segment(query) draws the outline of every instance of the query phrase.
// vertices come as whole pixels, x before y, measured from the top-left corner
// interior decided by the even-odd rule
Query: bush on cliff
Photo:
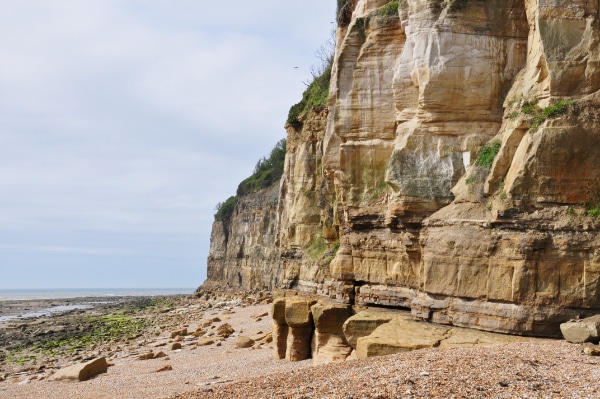
[[[264,157],[257,162],[253,174],[241,182],[238,186],[236,194],[239,197],[268,187],[280,179],[280,178],[283,173],[286,149],[286,139],[281,139],[272,150],[268,158]]]
[[[229,197],[225,202],[221,202],[217,204],[214,216],[214,221],[222,221],[229,220],[232,216],[239,197],[255,192],[268,187],[277,182],[282,177],[286,151],[286,139],[281,139],[271,151],[269,157],[263,157],[257,163],[251,176],[243,180],[238,186],[236,196]]]
[[[320,64],[311,68],[312,81],[304,83],[308,86],[302,96],[302,100],[290,108],[286,123],[297,128],[302,127],[301,117],[308,115],[313,109],[326,106],[329,95],[329,90],[335,47],[335,37],[332,32],[332,37],[315,53],[320,60]]]
[[[220,221],[229,220],[233,213],[235,206],[237,202],[237,196],[231,196],[224,202],[219,202],[216,206],[216,212],[214,216],[214,221]]]

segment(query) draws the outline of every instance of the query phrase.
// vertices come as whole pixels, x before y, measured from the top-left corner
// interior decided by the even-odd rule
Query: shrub
[[[526,101],[523,105],[521,111],[527,115],[533,115],[530,121],[532,130],[537,130],[542,123],[547,119],[556,117],[567,112],[569,107],[574,102],[570,99],[561,99],[563,100],[553,101],[549,106],[542,109],[537,105],[537,101]]]
[[[221,202],[217,204],[216,209],[217,212],[215,213],[214,218],[215,221],[222,221],[229,220],[233,213],[238,198],[235,196],[230,196],[225,202]]]
[[[485,145],[481,150],[475,162],[475,165],[483,167],[489,170],[491,167],[495,158],[499,151],[501,146],[501,142],[497,140],[492,142]]]
[[[281,139],[272,150],[268,158],[263,158],[258,161],[252,175],[241,182],[238,186],[236,194],[239,198],[240,197],[249,193],[256,192],[271,185],[280,179],[280,178],[283,173],[286,149],[286,139]]]
[[[300,117],[309,113],[314,107],[326,105],[329,94],[329,87],[331,76],[332,63],[333,59],[331,58],[323,72],[319,76],[315,76],[304,92],[301,101],[291,107],[288,114],[287,123],[295,127],[301,126]]]
[[[380,16],[391,16],[398,15],[399,1],[397,0],[389,3],[381,7],[376,13]]]

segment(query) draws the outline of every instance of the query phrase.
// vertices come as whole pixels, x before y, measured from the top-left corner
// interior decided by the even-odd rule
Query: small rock
[[[182,347],[181,343],[177,342],[175,342],[168,345],[168,347],[169,350],[177,350],[182,348]]]
[[[430,375],[429,372],[423,371],[422,373],[421,371],[419,375],[422,376],[428,376]]]
[[[247,348],[252,347],[255,343],[255,341],[248,337],[242,336],[238,336],[240,337],[237,337],[234,343],[234,347],[239,349],[242,348]]]
[[[176,330],[171,332],[171,338],[175,338],[179,336],[185,336],[188,334],[187,329],[188,328],[181,328],[183,329]]]
[[[197,343],[196,345],[199,346],[206,346],[215,343],[215,340],[211,338],[207,337],[203,338],[200,338]]]
[[[600,346],[587,342],[587,343],[582,344],[581,347],[583,353],[589,356],[600,356]]]
[[[217,331],[217,335],[226,338],[228,337],[236,331],[232,328],[230,324],[226,323],[225,323],[218,327]]]
[[[137,360],[150,360],[154,358],[155,356],[153,352],[151,351],[140,355],[135,359]]]
[[[166,365],[156,370],[155,372],[159,372],[170,371],[172,370],[172,366],[170,365]]]
[[[163,352],[161,351],[154,355],[155,360],[156,359],[159,358],[163,358],[168,356]]]

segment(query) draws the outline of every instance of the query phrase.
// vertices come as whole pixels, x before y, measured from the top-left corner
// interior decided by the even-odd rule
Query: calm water
[[[13,300],[60,299],[87,297],[106,297],[108,298],[118,296],[155,296],[187,294],[192,294],[196,288],[145,288],[147,289],[134,288],[114,289],[110,288],[104,289],[98,288],[96,289],[0,289],[0,301]]]

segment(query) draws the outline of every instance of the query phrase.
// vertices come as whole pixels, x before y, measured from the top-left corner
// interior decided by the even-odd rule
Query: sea
[[[21,300],[65,299],[73,298],[96,297],[107,297],[105,298],[124,296],[154,296],[185,295],[192,294],[196,288],[71,288],[65,289],[61,289],[0,289],[0,301]]]
[[[189,295],[196,290],[192,288],[102,288],[84,289],[79,288],[75,289],[0,289],[0,323],[16,319],[35,318],[48,316],[53,314],[62,313],[77,309],[89,309],[100,303],[112,302],[118,300],[119,297],[152,296]],[[75,303],[60,305],[53,304],[47,307],[36,308],[26,307],[18,307],[16,311],[14,310],[7,315],[1,315],[9,310],[11,301],[72,299],[77,298]]]

